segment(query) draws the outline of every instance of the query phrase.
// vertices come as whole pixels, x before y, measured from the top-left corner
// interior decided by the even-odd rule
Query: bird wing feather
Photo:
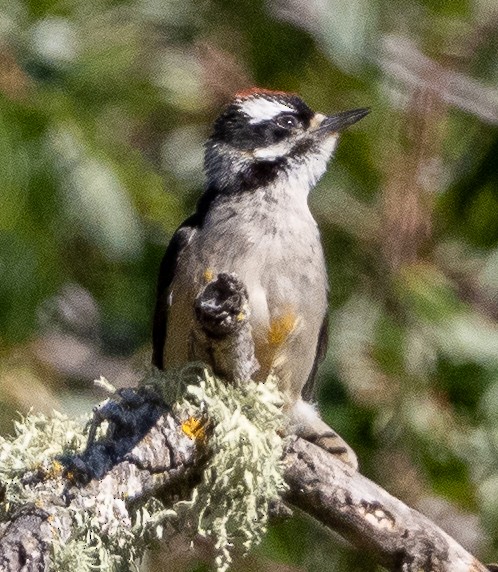
[[[309,401],[314,397],[315,389],[315,380],[318,368],[320,364],[324,359],[327,351],[328,343],[328,337],[329,315],[326,313],[323,320],[321,328],[319,333],[314,362],[311,371],[305,384],[302,390],[302,396],[304,400]]]
[[[153,330],[152,334],[153,342],[152,362],[158,369],[163,369],[164,365],[164,359],[163,355],[168,333],[168,312],[169,308],[168,299],[170,287],[173,281],[177,267],[179,258],[182,252],[196,231],[196,221],[190,216],[177,230],[174,234],[168,246],[160,265],[155,309],[153,321]]]
[[[156,303],[153,321],[153,340],[152,363],[159,369],[164,369],[164,348],[167,340],[168,330],[168,312],[169,308],[168,299],[170,288],[175,276],[179,259],[183,251],[195,233],[203,224],[206,216],[212,204],[219,194],[215,188],[208,187],[201,196],[196,206],[196,211],[181,224],[174,234],[167,248],[160,266],[157,290]]]

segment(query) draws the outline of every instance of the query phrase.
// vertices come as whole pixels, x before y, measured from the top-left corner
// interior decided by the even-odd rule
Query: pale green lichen
[[[89,418],[82,418],[74,419],[57,412],[53,412],[52,416],[41,414],[30,414],[14,423],[14,435],[8,438],[0,437],[0,481],[5,488],[4,494],[5,500],[0,506],[0,519],[5,521],[13,511],[20,505],[31,502],[35,503],[39,506],[43,505],[44,498],[58,492],[50,489],[42,482],[35,485],[23,485],[22,477],[28,472],[42,472],[47,478],[60,476],[59,472],[62,468],[56,459],[63,453],[74,454],[83,450],[86,443],[84,428]]]
[[[188,505],[187,518],[195,517],[194,529],[200,534],[214,539],[217,552],[216,565],[219,571],[225,571],[231,563],[231,547],[245,553],[259,543],[266,530],[269,504],[286,489],[282,476],[282,440],[276,432],[283,427],[282,402],[275,378],[270,376],[264,384],[251,381],[239,386],[227,384],[206,372],[198,385],[188,385],[185,400],[178,408],[191,416],[203,414],[214,427],[208,437],[208,445],[211,455],[201,483],[195,490],[191,501]],[[176,510],[181,511],[182,505],[177,505]]]
[[[177,526],[211,538],[217,550],[216,568],[221,572],[229,568],[232,548],[244,554],[259,542],[266,529],[269,503],[284,490],[281,467],[282,442],[276,431],[282,427],[281,399],[275,379],[271,377],[263,384],[249,382],[241,386],[228,385],[197,366],[178,373],[173,381],[170,375],[154,372],[143,381],[167,393],[183,391],[183,398],[175,409],[181,421],[190,416],[208,422],[208,435],[203,445],[209,449],[209,461],[200,484],[194,490],[191,500],[178,503],[169,510],[156,499],[150,499],[140,508],[130,509],[125,500],[112,497],[112,487],[107,491],[105,478],[100,482],[98,497],[79,497],[68,506],[53,507],[53,499],[63,493],[64,480],[60,478],[62,469],[56,458],[81,452],[86,446],[88,417],[74,419],[56,412],[51,416],[30,414],[15,424],[14,436],[0,439],[0,481],[4,486],[4,501],[0,506],[0,522],[7,522],[17,508],[30,501],[41,508],[52,507],[50,521],[54,536],[51,555],[52,569],[57,572],[81,571],[124,572],[138,570],[138,563],[152,541],[162,537],[164,523],[174,520]],[[28,485],[23,478],[31,471],[45,476]],[[106,382],[102,384],[112,391],[112,386]],[[99,429],[98,435],[102,435],[105,426]]]
[[[73,572],[76,570],[99,570],[99,555],[95,547],[88,544],[86,540],[77,540],[71,539],[66,543],[55,542],[52,548],[52,568],[58,572]]]

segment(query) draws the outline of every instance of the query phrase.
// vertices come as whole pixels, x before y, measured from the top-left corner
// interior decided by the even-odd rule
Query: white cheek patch
[[[319,180],[326,170],[327,164],[336,147],[339,137],[337,134],[331,134],[322,142],[318,150],[304,158],[304,160],[294,164],[287,174],[292,185],[295,181],[304,189],[308,190]],[[276,160],[288,156],[291,151],[295,141],[283,141],[279,143],[265,147],[255,149],[252,154],[254,158],[269,161]]]
[[[252,124],[270,120],[281,113],[296,112],[293,108],[280,102],[263,98],[251,98],[243,101],[240,107],[241,111],[248,115],[250,119],[249,122]]]
[[[288,141],[284,141],[267,147],[258,148],[253,151],[253,156],[258,159],[270,160],[274,160],[285,156],[289,153],[292,147],[292,142]]]

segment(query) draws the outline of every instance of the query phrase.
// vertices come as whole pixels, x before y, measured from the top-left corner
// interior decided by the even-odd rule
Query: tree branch
[[[24,484],[33,487],[42,482],[60,493],[36,503],[26,505],[0,527],[0,569],[4,572],[38,572],[51,570],[52,546],[55,536],[62,540],[71,538],[71,524],[67,509],[81,509],[107,495],[126,507],[135,506],[154,496],[169,506],[178,499],[188,499],[193,487],[200,478],[205,460],[195,441],[188,438],[170,409],[152,389],[143,387],[136,390],[124,390],[95,411],[95,424],[110,420],[111,428],[104,439],[90,442],[84,454],[63,460],[64,470],[52,475],[31,472],[25,475]],[[339,459],[301,438],[291,437],[287,443],[284,455],[284,478],[289,488],[283,500],[302,510],[347,539],[389,570],[404,572],[485,572],[489,570],[433,523],[358,473],[351,476]],[[205,345],[197,352],[210,348],[210,356],[216,355],[218,339],[224,348],[231,347],[224,355],[221,370],[230,370],[235,378],[241,380],[253,373],[255,366],[253,346],[248,345],[247,296],[244,286],[234,278],[225,275],[200,294],[197,304],[198,321],[205,320],[210,326],[197,331],[195,343]],[[236,348],[228,339],[232,333],[245,341]],[[206,320],[206,313],[215,313]]]
[[[373,561],[380,563],[389,570],[403,572],[486,572],[487,568],[466,551],[453,539],[426,517],[408,506],[359,473],[351,475],[343,469],[341,462],[321,449],[301,439],[294,439],[287,448],[284,459],[286,466],[284,476],[289,488],[286,500],[349,540],[357,548],[369,554]]]
[[[468,553],[450,537],[427,518],[410,508],[358,473],[351,476],[343,468],[341,461],[314,445],[299,438],[293,438],[286,448],[284,459],[284,478],[290,488],[284,499],[345,537],[389,570],[408,572],[424,570],[435,572],[486,572],[487,568]],[[76,485],[68,486],[63,497],[55,499],[52,505],[43,507],[25,506],[4,529],[0,539],[0,570],[7,572],[32,572],[49,569],[50,556],[49,547],[54,529],[51,524],[58,516],[61,506],[83,506],[87,498],[99,498],[103,490],[117,498],[126,498],[128,503],[140,502],[153,495],[160,495],[163,502],[188,497],[202,469],[202,461],[196,453],[195,443],[186,437],[171,413],[165,412],[144,439],[135,447],[100,480],[92,479],[86,486]],[[69,522],[65,522],[58,535],[69,537]]]
[[[196,444],[184,434],[178,422],[166,406],[160,406],[150,393],[139,389],[136,393],[142,406],[134,408],[125,405],[128,414],[144,427],[149,425],[149,430],[135,446],[128,435],[122,435],[122,426],[116,425],[118,431],[104,440],[91,443],[83,455],[67,459],[65,470],[55,477],[53,484],[54,491],[62,489],[62,493],[40,506],[31,504],[24,507],[14,515],[10,522],[0,527],[0,571],[5,572],[38,572],[51,570],[51,545],[55,536],[66,541],[71,535],[71,519],[67,516],[69,511],[84,509],[94,499],[101,499],[105,496],[125,500],[128,506],[142,502],[151,497],[161,494],[163,502],[170,503],[178,497],[187,498],[202,467],[202,459],[197,455]],[[42,480],[49,489],[51,484],[43,474],[27,474],[25,482],[33,487]],[[156,408],[161,414],[151,425],[150,408]],[[123,407],[121,402],[113,401],[118,407]]]

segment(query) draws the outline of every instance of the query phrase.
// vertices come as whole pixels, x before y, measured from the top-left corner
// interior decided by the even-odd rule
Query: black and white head
[[[307,193],[323,174],[336,146],[341,131],[360,120],[368,113],[369,109],[356,109],[329,116],[314,112],[296,95],[283,92],[253,89],[238,94],[215,121],[213,132],[206,145],[205,168],[209,185],[221,192],[235,192],[239,190],[250,190],[281,181],[293,185],[298,185]]]

